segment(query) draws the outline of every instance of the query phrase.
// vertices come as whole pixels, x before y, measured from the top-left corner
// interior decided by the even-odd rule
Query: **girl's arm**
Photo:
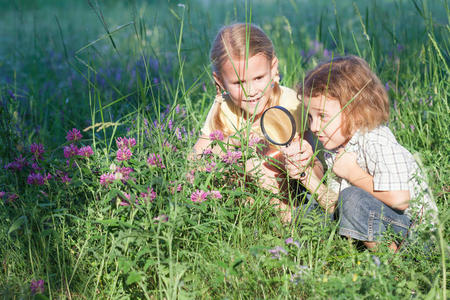
[[[387,205],[394,209],[401,210],[403,211],[409,207],[410,195],[409,190],[374,191],[373,177],[358,165],[356,159],[356,153],[346,152],[342,148],[337,155],[333,168],[333,172],[338,176],[345,179],[350,183],[370,193],[375,197]]]

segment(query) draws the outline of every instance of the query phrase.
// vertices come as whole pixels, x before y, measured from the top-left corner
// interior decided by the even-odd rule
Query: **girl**
[[[223,134],[228,138],[243,129],[250,128],[250,136],[262,139],[259,123],[259,118],[266,109],[279,104],[289,110],[296,119],[297,135],[301,134],[301,106],[296,94],[293,90],[279,85],[278,62],[272,42],[260,28],[254,25],[238,23],[221,28],[213,43],[210,56],[217,93],[214,102],[203,127],[201,135],[194,147],[195,154],[201,155],[205,149],[209,147],[211,140]],[[275,193],[279,193],[282,188],[282,183],[276,179],[280,177],[282,171],[278,168],[274,168],[257,160],[250,160],[246,162],[248,170],[255,169],[263,175],[259,179],[259,184]],[[284,203],[273,198],[270,202],[274,204],[282,211],[283,221],[290,222],[290,208]],[[312,156],[312,147],[305,141],[302,146],[302,153],[311,152],[307,155]],[[261,154],[273,157],[276,150],[266,148]],[[216,151],[221,151],[217,147]]]
[[[337,178],[328,178],[328,186],[321,185],[320,177],[310,174],[300,180],[312,191],[317,192],[319,205],[332,213],[337,206],[340,217],[340,234],[363,242],[369,249],[375,246],[389,226],[397,233],[406,235],[411,225],[421,219],[432,226],[437,216],[437,208],[431,196],[423,175],[411,153],[399,144],[386,124],[389,119],[389,102],[387,93],[380,81],[363,59],[353,56],[332,59],[320,65],[308,73],[299,88],[299,95],[308,114],[310,130],[316,135],[326,151],[324,161]],[[286,167],[292,176],[298,176],[299,170],[293,164]],[[398,245],[393,241],[389,247],[396,250]]]

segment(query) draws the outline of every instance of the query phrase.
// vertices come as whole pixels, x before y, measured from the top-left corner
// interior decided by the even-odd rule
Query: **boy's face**
[[[278,61],[276,56],[272,61],[262,54],[257,54],[248,59],[248,66],[245,59],[238,59],[228,60],[222,67],[220,79],[216,73],[213,74],[216,81],[222,88],[228,92],[234,104],[242,109],[249,115],[254,115],[258,116],[263,112],[270,97],[272,90],[271,84],[278,68]]]
[[[323,95],[310,98],[305,98],[303,102],[305,109],[308,113],[308,115],[310,130],[317,136],[319,140],[327,150],[332,150],[344,146],[348,141],[348,137],[343,136],[341,129],[342,121],[341,106],[339,100],[331,98],[325,98]]]

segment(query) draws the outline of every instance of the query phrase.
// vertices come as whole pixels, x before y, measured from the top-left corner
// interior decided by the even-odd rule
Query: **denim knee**
[[[340,227],[339,234],[348,236],[354,239],[365,241],[374,241],[380,238],[389,226],[393,229],[395,233],[406,234],[410,223],[409,217],[400,212],[391,208],[376,198],[371,194],[357,187],[351,186],[340,192],[339,197],[338,208]]]

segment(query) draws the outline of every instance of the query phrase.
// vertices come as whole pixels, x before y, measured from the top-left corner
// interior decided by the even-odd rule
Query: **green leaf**
[[[8,234],[10,234],[15,231],[19,229],[23,224],[27,222],[27,217],[25,216],[20,216],[20,217],[16,219],[9,229]]]
[[[130,285],[134,283],[138,282],[142,280],[142,275],[139,273],[135,271],[131,271],[133,272],[130,272],[127,278],[126,283],[128,285]]]

